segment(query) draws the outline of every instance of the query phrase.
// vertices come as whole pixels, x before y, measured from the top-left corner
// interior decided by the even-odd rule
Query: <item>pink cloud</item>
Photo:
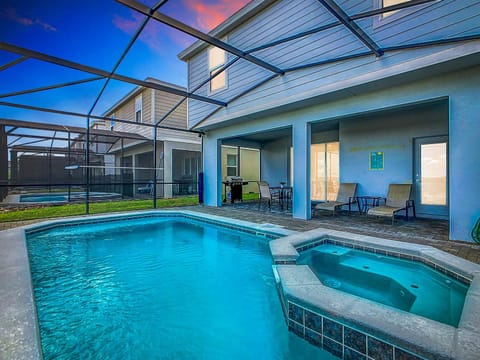
[[[161,39],[163,36],[167,36],[182,47],[186,47],[191,44],[192,40],[190,39],[182,33],[165,25],[162,25],[152,19],[144,29],[140,35],[139,40],[146,44],[149,47],[156,52],[160,52],[167,49],[163,49],[160,44],[162,43]],[[115,13],[112,23],[120,30],[129,35],[133,35],[137,30],[143,21],[145,16],[132,10],[130,18],[125,18]]]
[[[196,15],[196,23],[199,28],[205,31],[210,31],[222,22],[227,18],[250,2],[250,0],[219,0],[219,3],[213,4],[203,3],[202,1],[194,0],[184,0],[186,7]]]
[[[46,31],[56,31],[57,29],[53,26],[40,20],[41,19],[32,19],[27,17],[21,16],[21,15],[17,13],[16,9],[12,8],[7,8],[2,13],[1,11],[0,16],[8,19],[24,26],[30,26],[37,25],[41,27]]]
[[[115,26],[122,31],[128,35],[132,35],[136,32],[140,25],[144,21],[145,16],[137,12],[131,11],[131,18],[125,18],[117,14],[115,14],[112,21]],[[139,40],[143,42],[153,50],[159,53],[162,49],[160,45],[160,31],[158,31],[158,24],[156,24],[152,21],[150,21],[140,34]]]
[[[207,32],[211,30],[222,22],[228,17],[250,2],[252,0],[219,0],[214,4],[203,3],[202,1],[194,0],[183,0],[190,18],[193,19],[187,23],[192,23],[200,29]],[[189,46],[195,40],[170,27],[161,25],[155,21],[150,21],[141,34],[139,40],[143,42],[153,50],[159,52],[166,49],[161,49],[161,37],[166,35],[174,42],[183,47]],[[120,30],[129,35],[133,35],[139,27],[145,16],[132,10],[128,18],[115,14],[113,18],[112,23]]]

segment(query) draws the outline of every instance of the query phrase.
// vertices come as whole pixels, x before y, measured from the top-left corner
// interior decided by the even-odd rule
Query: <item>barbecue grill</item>
[[[230,196],[228,196],[229,199],[231,203],[233,203],[237,200],[243,201],[243,185],[247,185],[249,183],[245,181],[244,182],[242,177],[238,176],[227,176],[223,182],[225,191],[225,197],[223,201],[226,202],[227,200],[227,187],[231,188],[230,189]]]

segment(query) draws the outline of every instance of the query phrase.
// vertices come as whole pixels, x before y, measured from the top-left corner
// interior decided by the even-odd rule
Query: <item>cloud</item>
[[[129,35],[133,35],[137,30],[145,18],[145,16],[137,12],[131,11],[130,14],[131,16],[128,18],[123,17],[115,13],[112,21],[115,26],[119,29],[125,33]],[[139,40],[143,42],[153,50],[159,53],[162,49],[161,45],[161,34],[157,27],[158,25],[151,21],[150,21],[140,34]]]
[[[24,26],[38,26],[42,27],[46,31],[56,31],[57,29],[53,26],[38,19],[34,19],[23,16],[17,13],[16,9],[12,8],[8,8],[1,12],[0,11],[0,16],[8,19]]]
[[[140,34],[139,40],[146,44],[149,48],[158,53],[167,50],[161,45],[166,43],[161,39],[166,36],[167,36],[174,42],[182,47],[186,47],[192,43],[189,37],[178,31],[165,25],[162,25],[152,19]],[[128,19],[117,14],[114,15],[112,22],[118,29],[129,35],[133,35],[137,30],[143,21],[145,16],[132,10]]]
[[[136,12],[132,11],[131,12],[131,18],[127,19],[115,13],[112,21],[115,26],[124,32],[130,35],[132,35],[138,28],[144,16]]]
[[[203,31],[210,31],[222,22],[227,18],[250,2],[250,0],[220,0],[216,3],[211,4],[203,1],[193,0],[183,0],[188,9],[195,14],[196,25]]]
[[[209,31],[222,22],[228,17],[251,1],[249,0],[216,0],[216,3],[206,3],[205,0],[182,0],[187,11],[185,15],[190,19],[189,24],[193,24],[203,31]],[[166,35],[174,42],[182,47],[187,47],[195,40],[181,32],[165,25],[161,25],[155,21],[150,21],[141,34],[139,39],[156,52],[167,50],[162,48],[162,38]],[[139,27],[145,16],[132,10],[129,17],[123,17],[115,13],[112,22],[118,29],[129,35],[133,35]]]

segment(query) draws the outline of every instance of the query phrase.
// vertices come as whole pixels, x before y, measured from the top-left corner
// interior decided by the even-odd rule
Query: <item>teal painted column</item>
[[[301,219],[311,219],[310,183],[310,155],[311,133],[311,125],[308,123],[294,123],[292,130],[293,160],[293,217]]]
[[[222,164],[221,153],[221,142],[217,138],[206,135],[205,134],[203,142],[203,150],[202,148],[203,156],[204,178],[204,195],[205,205],[210,206],[221,206],[222,204],[221,188],[222,184],[222,173],[221,168]]]
[[[450,239],[472,241],[472,231],[478,218],[480,218],[480,153],[478,147],[480,132],[480,124],[478,118],[480,111],[480,106],[475,88],[478,83],[472,78],[470,83],[465,83],[470,85],[458,90],[450,99],[450,119],[449,150],[449,194],[450,216]],[[476,81],[480,80],[479,75]]]

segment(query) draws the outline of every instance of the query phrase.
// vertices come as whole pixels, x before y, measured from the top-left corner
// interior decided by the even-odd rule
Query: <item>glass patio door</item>
[[[335,200],[338,191],[339,183],[339,142],[328,142],[330,143],[312,144],[311,147],[311,200],[318,201],[322,201]]]
[[[448,136],[441,136],[439,137],[428,137],[415,139],[415,205],[417,214],[432,217],[446,218],[448,215]]]

